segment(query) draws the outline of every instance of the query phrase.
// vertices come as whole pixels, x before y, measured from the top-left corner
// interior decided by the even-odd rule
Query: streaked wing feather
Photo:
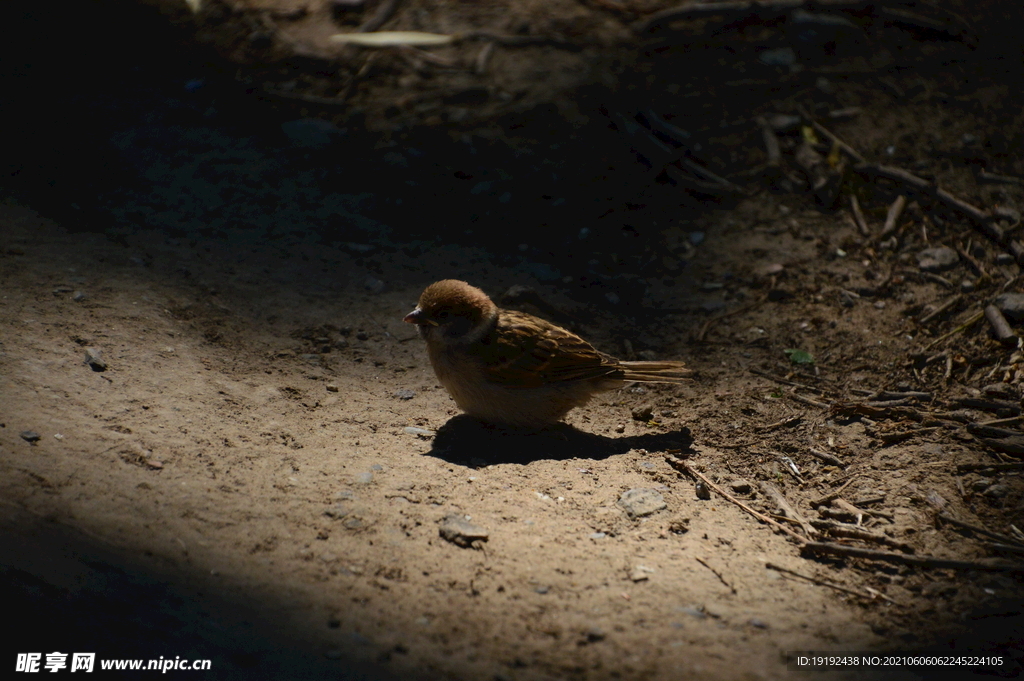
[[[488,378],[495,383],[525,387],[537,387],[549,383],[593,379],[621,373],[617,360],[600,352],[578,336],[538,318],[514,311],[502,311],[496,329],[483,340],[486,345],[497,345],[499,361],[487,369]],[[524,334],[527,325],[542,330],[542,334]]]

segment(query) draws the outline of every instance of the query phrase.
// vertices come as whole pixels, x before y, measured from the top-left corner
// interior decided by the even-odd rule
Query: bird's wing
[[[552,383],[612,377],[623,372],[616,359],[597,350],[587,342],[567,330],[528,314],[509,310],[502,310],[495,328],[475,345],[488,379],[493,382],[516,387],[537,387]]]

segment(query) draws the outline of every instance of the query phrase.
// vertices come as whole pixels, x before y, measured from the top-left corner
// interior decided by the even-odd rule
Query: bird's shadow
[[[562,422],[539,431],[527,431],[494,426],[465,415],[454,417],[438,429],[433,440],[431,450],[425,454],[455,464],[473,467],[501,463],[526,463],[543,459],[563,460],[572,458],[603,459],[635,449],[685,451],[690,449],[693,439],[688,429],[684,427],[674,431],[613,438],[582,431]]]

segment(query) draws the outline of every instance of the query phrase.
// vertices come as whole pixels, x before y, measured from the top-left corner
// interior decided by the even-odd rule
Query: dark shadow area
[[[465,415],[457,415],[439,428],[434,438],[432,448],[427,454],[455,464],[474,467],[502,463],[516,463],[523,464],[542,459],[562,460],[576,458],[600,460],[636,449],[654,451],[673,451],[685,458],[693,442],[689,429],[685,428],[675,431],[613,438],[582,431],[564,423],[557,424],[541,431],[518,431],[494,426]]]
[[[664,226],[699,213],[703,200],[653,176],[601,109],[610,92],[598,87],[584,93],[587,122],[568,123],[553,106],[530,111],[481,131],[446,128],[408,130],[387,134],[367,133],[358,116],[330,121],[332,112],[301,107],[291,100],[276,100],[237,77],[237,68],[191,40],[186,14],[175,25],[153,7],[130,1],[108,2],[63,2],[4,11],[3,20],[13,38],[0,47],[0,104],[13,135],[0,162],[0,188],[72,231],[97,231],[130,245],[144,230],[245,251],[254,246],[303,238],[329,250],[354,251],[373,267],[375,257],[398,250],[414,253],[459,243],[485,249],[494,265],[519,270],[524,280],[560,285],[583,302],[615,306],[622,315],[639,315],[648,286],[638,270],[651,274]],[[67,55],[77,55],[72,69]]]
[[[238,589],[221,576],[200,577],[185,571],[159,567],[141,557],[131,558],[118,551],[102,546],[72,529],[6,506],[0,507],[0,598],[13,626],[4,637],[2,660],[10,674],[20,653],[41,653],[39,673],[46,674],[47,653],[67,653],[67,667],[54,673],[69,674],[73,653],[96,653],[93,675],[103,678],[150,679],[155,674],[166,678],[255,679],[339,679],[355,681],[387,680],[394,677],[384,669],[359,657],[359,651],[338,647],[324,648],[315,635],[287,628],[283,619],[273,614],[285,612],[290,605],[254,593],[238,601],[224,595]],[[165,673],[144,669],[150,660],[210,660],[209,671],[170,669]],[[103,660],[142,660],[143,669],[108,671],[100,668]]]

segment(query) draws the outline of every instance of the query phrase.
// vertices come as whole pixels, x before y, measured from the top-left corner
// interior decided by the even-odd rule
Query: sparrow
[[[462,410],[477,419],[494,424],[529,429],[539,429],[558,422],[573,408],[584,405],[597,393],[622,387],[629,382],[682,383],[690,373],[680,361],[623,361],[597,350],[589,343],[570,331],[530,314],[500,308],[480,289],[460,280],[442,280],[428,286],[420,296],[417,307],[403,318],[405,322],[417,325],[420,336],[426,341],[428,355],[436,376]]]

